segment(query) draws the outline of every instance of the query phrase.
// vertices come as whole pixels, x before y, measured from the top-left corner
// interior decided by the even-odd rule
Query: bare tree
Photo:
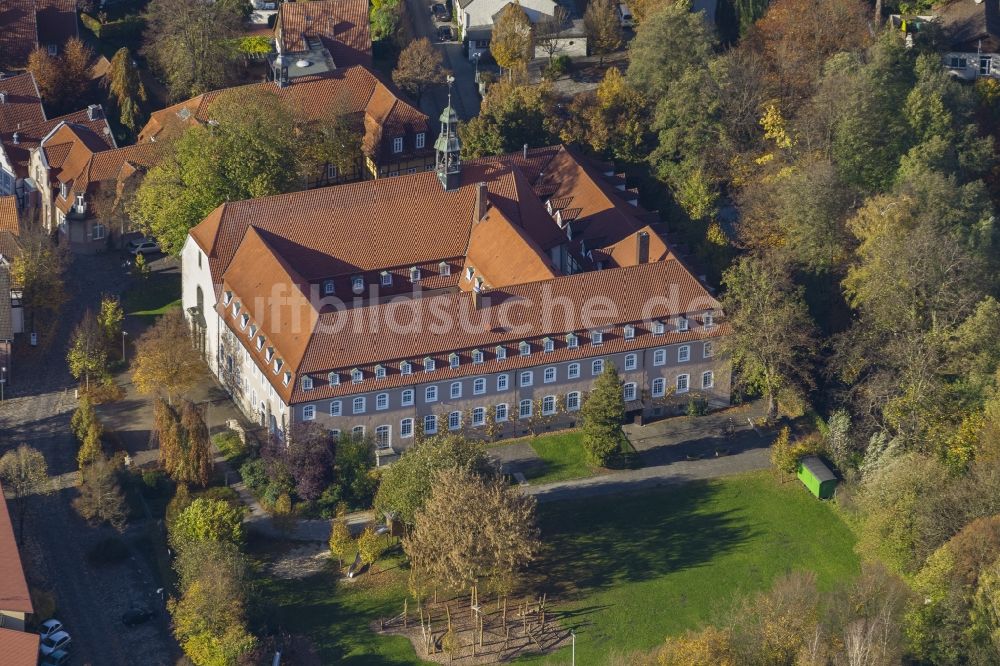
[[[21,444],[16,449],[6,452],[0,459],[0,478],[3,484],[3,489],[13,501],[17,512],[18,528],[18,543],[23,541],[24,520],[27,512],[27,501],[30,496],[37,494],[45,494],[52,490],[45,458],[39,451],[25,444]]]
[[[561,5],[557,5],[552,15],[539,22],[536,29],[536,47],[541,48],[547,56],[550,63],[557,54],[564,49],[562,37],[570,23],[568,11]]]

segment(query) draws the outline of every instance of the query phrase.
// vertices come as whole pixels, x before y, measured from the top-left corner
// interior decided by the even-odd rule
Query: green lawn
[[[585,454],[582,442],[582,435],[580,431],[568,431],[531,438],[528,441],[543,463],[539,468],[529,470],[526,476],[532,483],[541,484],[557,481],[591,476],[598,472],[585,462]]]
[[[816,501],[798,481],[777,482],[770,473],[761,472],[638,494],[539,505],[540,524],[546,551],[532,573],[540,590],[548,590],[558,619],[577,632],[578,663],[603,664],[610,652],[652,648],[665,638],[709,621],[737,598],[768,588],[777,576],[793,570],[815,570],[822,586],[857,574],[859,564],[853,551],[854,537],[829,504]],[[379,637],[367,630],[370,619],[398,614],[406,588],[406,572],[397,567],[350,585],[339,584],[327,573],[296,581],[267,581],[263,591],[282,627],[310,635],[317,644],[323,663],[404,664],[421,663],[405,639]],[[563,665],[569,662],[568,650],[551,655],[523,659],[522,663]],[[385,566],[398,567],[398,559]]]
[[[179,273],[156,273],[149,276],[144,283],[140,282],[127,291],[123,300],[123,308],[126,314],[134,316],[155,317],[163,314],[171,308],[179,307],[181,303],[180,295],[181,291],[180,277]]]

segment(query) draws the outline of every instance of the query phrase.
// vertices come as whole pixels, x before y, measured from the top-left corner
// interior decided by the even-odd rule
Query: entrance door
[[[391,427],[387,425],[383,425],[376,428],[376,436],[375,438],[376,448],[381,449],[386,449],[391,448]]]

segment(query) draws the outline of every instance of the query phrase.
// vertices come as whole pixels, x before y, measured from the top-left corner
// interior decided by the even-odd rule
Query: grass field
[[[560,600],[552,608],[563,625],[576,631],[578,664],[602,664],[610,652],[652,648],[668,636],[706,623],[740,597],[768,588],[776,577],[792,570],[813,570],[822,586],[855,575],[858,569],[852,534],[829,505],[815,500],[797,481],[777,482],[770,473],[761,472],[638,494],[539,505],[539,515],[546,551],[532,573],[539,589]],[[341,585],[326,573],[299,581],[266,582],[265,593],[277,606],[282,627],[307,633],[315,640],[324,663],[403,664],[421,663],[405,639],[377,637],[366,628],[371,619],[400,613],[406,573],[396,567],[360,584]],[[569,662],[569,651],[523,659],[519,663],[563,665]]]
[[[569,431],[531,438],[529,441],[532,448],[538,455],[544,465],[525,474],[531,483],[540,484],[569,479],[593,476],[598,471],[586,464],[581,431]]]
[[[181,303],[180,295],[181,289],[179,273],[156,273],[149,276],[144,284],[140,283],[131,288],[126,292],[123,303],[123,309],[127,315],[153,318],[163,314],[171,308],[179,307]]]

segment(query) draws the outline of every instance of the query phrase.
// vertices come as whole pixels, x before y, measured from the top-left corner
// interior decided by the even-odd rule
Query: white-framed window
[[[424,433],[428,435],[432,435],[437,433],[437,416],[432,414],[424,416]]]
[[[451,276],[451,267],[449,263],[445,261],[439,262],[439,276]]]
[[[590,335],[591,337],[591,342],[592,346],[601,346],[603,343],[603,331],[592,331]]]
[[[550,338],[546,337],[543,341],[543,349],[544,353],[550,353],[554,351],[554,340]]]
[[[103,224],[95,223],[92,227],[92,240],[101,240],[105,238],[106,234],[106,228]],[[78,199],[82,199],[82,197],[78,197]]]
[[[425,388],[425,403],[430,403],[438,401],[438,388],[436,385],[432,385]]]
[[[579,378],[580,376],[581,367],[579,363],[573,363],[568,366],[567,373],[568,378],[571,379]]]
[[[686,393],[689,389],[689,375],[685,374],[677,375],[676,382],[676,392],[680,394],[681,393]]]
[[[337,166],[333,164],[327,164],[327,179],[332,180],[337,178],[338,172]]]
[[[462,394],[462,382],[453,382],[450,386],[450,397],[453,399],[461,398]]]
[[[402,361],[399,366],[401,375],[407,376],[412,374],[412,364],[407,361]]]
[[[638,365],[638,354],[629,354],[625,356],[624,369],[627,370],[633,370],[637,369]]]
[[[257,350],[260,351],[263,347],[266,341],[265,336],[261,335],[257,337]],[[339,384],[339,376],[337,379]],[[336,373],[330,373],[335,374]]]
[[[661,348],[655,350],[653,356],[653,366],[661,366],[666,364],[666,349]]]
[[[519,352],[520,356],[529,356],[531,352],[531,348],[530,343],[524,341],[519,342]]]
[[[389,397],[388,393],[381,393],[376,396],[376,410],[383,410],[388,409],[389,405]]]
[[[543,383],[552,383],[556,381],[557,377],[557,368],[553,366],[545,368],[543,375]]]
[[[363,371],[356,368],[351,371],[352,383],[361,383],[363,380]]]
[[[383,270],[380,274],[380,282],[381,286],[392,286],[392,273]]]
[[[352,427],[352,436],[356,439],[360,439],[364,437],[365,431],[365,426],[361,425]]]
[[[508,405],[505,403],[501,403],[495,406],[495,422],[506,422],[508,419]]]
[[[519,386],[524,387],[532,386],[533,382],[533,371],[522,371],[519,375]]]
[[[677,323],[678,331],[684,332],[689,330],[689,323],[687,317],[679,317]]]
[[[248,323],[249,323],[249,315],[245,312],[241,317],[240,321],[240,325],[241,329],[245,329],[246,328]]]
[[[461,428],[461,417],[462,413],[459,411],[454,411],[449,413],[448,420],[448,426],[449,430],[457,430]]]
[[[652,331],[654,335],[660,336],[665,334],[665,324],[660,321],[653,322]]]
[[[415,393],[414,389],[406,389],[401,392],[401,406],[410,406],[414,405],[415,397]]]
[[[425,146],[426,136],[424,132],[418,132],[415,137],[415,149],[423,149]]]
[[[566,397],[566,407],[567,411],[576,411],[580,409],[580,400],[581,396],[580,392],[573,391],[567,394]]]
[[[329,429],[328,432],[330,438],[333,443],[337,443],[340,440],[341,432],[339,429]]]
[[[436,363],[434,359],[427,356],[423,361],[424,372],[429,373],[435,371]]]
[[[421,271],[419,267],[412,267],[409,269],[410,275],[410,280],[412,284],[421,280]]]
[[[703,325],[705,329],[710,329],[714,327],[714,315],[711,313],[705,313],[703,317]]]
[[[313,379],[308,376],[304,376],[301,381],[302,391],[309,391],[313,390],[314,386]]]
[[[414,422],[412,418],[403,418],[400,423],[400,434],[401,438],[411,438],[413,435],[413,428]]]
[[[597,359],[592,362],[592,375],[596,376],[601,374],[604,370],[604,363],[603,359]]]
[[[507,353],[506,347],[502,346],[503,345],[498,345],[495,349],[495,355],[498,360],[502,360],[506,359],[506,351]]]
[[[477,407],[472,410],[472,427],[482,427],[485,423],[485,408],[481,407]]]
[[[403,137],[395,137],[393,140],[393,153],[401,153],[403,150]]]
[[[391,448],[391,427],[388,425],[381,425],[376,427],[375,432],[375,445],[378,450]]]
[[[665,394],[665,378],[657,378],[652,381],[651,386],[651,393],[652,397],[663,397]]]
[[[480,395],[486,393],[486,379],[482,377],[474,379],[473,386],[473,391],[474,395]]]
[[[338,400],[330,402],[330,416],[342,416],[342,401]]]
[[[365,397],[357,397],[353,399],[352,412],[355,414],[360,414],[365,412],[366,406],[366,401]]]
[[[375,368],[375,375],[376,379],[385,379],[387,372],[385,366],[381,365],[377,365]]]
[[[713,371],[707,371],[702,374],[702,389],[711,389],[714,385],[714,375]]]
[[[472,352],[472,360],[473,364],[482,364],[484,361],[484,355],[482,351],[477,349]]]
[[[315,420],[316,414],[316,409],[315,405],[305,405],[302,410],[302,417],[304,421],[308,421]]]
[[[469,282],[470,281],[472,280],[475,274],[475,268],[472,266],[467,266],[466,269],[466,278]]]
[[[533,405],[531,399],[522,399],[519,404],[519,418],[522,419],[531,418],[533,411]]]
[[[449,355],[449,364],[450,368],[454,369],[459,367],[460,363],[460,358],[458,354],[454,353]]]
[[[574,349],[578,347],[579,343],[579,339],[577,335],[573,333],[566,334],[566,340],[567,348]]]
[[[326,280],[323,284],[324,295],[330,295],[335,293],[335,284],[333,280]]]
[[[714,343],[711,341],[705,341],[703,345],[703,357],[706,358],[712,357],[714,354]]]
[[[678,362],[686,362],[690,360],[690,345],[683,345],[678,348]]]
[[[623,329],[623,337],[627,340],[631,340],[635,338],[635,327],[631,325],[626,325]]]
[[[497,375],[496,382],[496,391],[506,391],[509,386],[509,376],[505,374]]]
[[[551,395],[549,396],[545,396],[542,401],[542,411],[543,415],[550,415],[555,414],[556,410],[556,396]]]
[[[633,382],[623,384],[623,399],[627,402],[636,400],[637,394],[637,384]]]
[[[364,291],[365,285],[364,278],[361,276],[353,276],[352,279],[352,290],[356,293],[360,293]]]

